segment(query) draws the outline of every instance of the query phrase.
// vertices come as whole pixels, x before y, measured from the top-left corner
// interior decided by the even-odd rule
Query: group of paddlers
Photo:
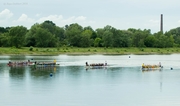
[[[161,62],[158,63],[160,64],[154,65],[145,65],[143,62],[142,67],[143,68],[162,68]]]
[[[56,65],[56,60],[55,60],[52,62],[38,62],[34,61],[36,62],[32,62],[29,60],[27,61],[10,61],[6,64],[9,66],[19,66],[32,65]]]
[[[52,61],[54,62],[35,62],[37,61],[34,62],[36,66],[37,65],[56,65],[56,60]]]
[[[86,66],[107,66],[107,62],[103,63],[96,63],[88,64],[88,62],[86,62]]]
[[[14,65],[30,65],[34,63],[29,60],[27,61],[13,61],[15,62],[9,61],[7,65],[11,66]]]

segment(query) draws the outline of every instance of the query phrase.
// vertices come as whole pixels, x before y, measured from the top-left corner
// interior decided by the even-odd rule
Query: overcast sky
[[[160,29],[160,15],[163,14],[164,24],[164,31],[168,31],[173,28],[180,27],[180,11],[179,13],[180,8],[179,3],[180,5],[180,0],[0,0],[0,26],[3,27],[22,25],[28,28],[30,28],[33,24],[37,23],[41,23],[46,20],[50,20],[54,22],[58,26],[63,27],[73,23],[77,23],[84,27],[87,26],[91,26],[93,29],[102,28],[107,25],[114,27],[117,29],[126,30],[129,28],[142,29],[142,30],[146,29],[150,29],[152,33],[158,32]]]

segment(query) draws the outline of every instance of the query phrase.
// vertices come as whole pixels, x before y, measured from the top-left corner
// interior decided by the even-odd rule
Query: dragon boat
[[[84,63],[87,65],[85,66],[87,70],[88,69],[99,69],[107,67],[107,62],[103,63],[96,63],[88,64],[88,62]]]
[[[36,62],[36,60],[32,66],[37,67],[42,67],[40,68],[45,67],[50,67],[59,66],[61,64],[57,64],[55,59],[53,62]]]
[[[155,70],[159,70],[163,68],[163,65],[162,67],[161,63],[154,65],[145,65],[143,62],[141,69],[144,71]]]
[[[35,63],[30,61],[30,60],[26,61],[10,61],[6,64],[9,66],[24,66],[33,65]]]

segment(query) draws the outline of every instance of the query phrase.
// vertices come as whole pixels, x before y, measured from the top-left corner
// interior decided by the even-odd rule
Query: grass
[[[92,47],[86,48],[68,47],[49,48],[43,48],[27,47],[23,47],[19,49],[17,48],[9,47],[0,47],[0,55],[51,55],[68,54],[115,54],[119,55],[128,54],[167,54],[180,53],[180,48],[137,48],[133,47],[129,48],[103,48],[105,47],[99,48]]]

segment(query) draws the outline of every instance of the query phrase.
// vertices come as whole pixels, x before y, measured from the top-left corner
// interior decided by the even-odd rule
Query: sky
[[[77,23],[84,27],[91,26],[94,30],[98,28],[104,28],[107,24],[117,29],[124,30],[131,28],[139,29],[143,30],[146,29],[150,29],[152,33],[157,33],[160,29],[160,15],[163,14],[163,32],[168,31],[175,28],[180,27],[180,16],[179,12],[180,8],[179,3],[180,5],[180,0],[0,0],[0,27],[6,27],[22,25],[29,28],[36,23],[41,23],[47,20],[53,21],[56,25],[60,27],[64,27],[65,25],[69,25],[73,23]]]

